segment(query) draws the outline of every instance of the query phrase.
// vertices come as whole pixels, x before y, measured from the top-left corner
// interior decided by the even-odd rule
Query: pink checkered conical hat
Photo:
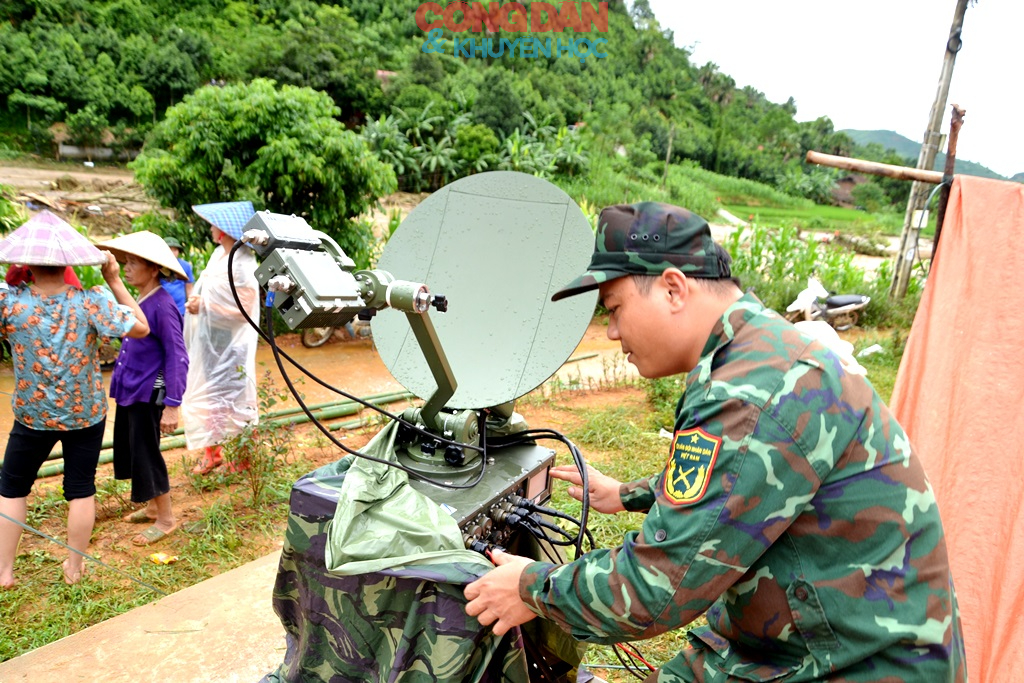
[[[42,211],[0,241],[0,263],[10,263],[24,265],[60,266],[99,265],[106,262],[107,257],[69,224],[49,211]]]

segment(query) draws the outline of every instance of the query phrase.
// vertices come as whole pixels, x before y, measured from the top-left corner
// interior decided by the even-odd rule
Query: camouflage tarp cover
[[[297,480],[291,495],[289,520],[273,596],[274,607],[286,630],[287,649],[283,665],[263,679],[267,682],[327,682],[414,683],[440,681],[472,683],[528,683],[527,642],[516,632],[499,639],[464,612],[463,587],[492,567],[482,557],[459,548],[444,551],[448,557],[426,551],[423,563],[408,556],[434,542],[448,548],[452,540],[426,538],[415,525],[388,523],[389,498],[372,503],[373,477],[367,474],[375,471],[386,484],[378,489],[385,493],[411,490],[411,486],[393,486],[396,471],[349,457],[325,466]],[[582,648],[547,622],[541,632],[529,640],[545,641],[539,648],[561,681],[574,681]],[[343,521],[352,517],[338,507],[338,500],[364,499],[359,512],[374,517],[379,528],[354,529]],[[331,544],[337,565],[346,569],[373,566],[373,571],[348,575],[328,571],[325,558]],[[365,450],[391,448],[387,427]],[[344,486],[348,476],[362,480],[358,487]],[[397,542],[407,532],[409,554]],[[331,541],[330,535],[346,537],[348,544]],[[373,549],[371,535],[382,539],[380,548]],[[403,514],[400,497],[394,514]],[[379,562],[369,555],[379,551]],[[428,516],[436,513],[424,504]]]

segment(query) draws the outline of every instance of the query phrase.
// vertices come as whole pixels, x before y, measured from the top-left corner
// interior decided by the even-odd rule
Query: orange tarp
[[[964,629],[970,683],[1002,683],[1024,679],[1024,247],[1024,185],[959,175],[953,182],[938,249],[900,367],[890,405],[920,455],[939,502]]]

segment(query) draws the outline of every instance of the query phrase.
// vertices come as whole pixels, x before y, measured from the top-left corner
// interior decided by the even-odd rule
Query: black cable
[[[532,514],[529,518],[531,522],[549,530],[554,531],[567,538],[575,542],[575,538],[570,533],[559,526],[542,519]]]
[[[560,564],[559,558],[555,555],[544,545],[546,541],[553,549],[554,545],[548,537],[540,531],[521,521],[517,526],[525,531],[535,538],[538,546],[548,560],[553,564]]]
[[[572,516],[549,507],[539,505],[527,499],[523,498],[520,504],[524,507],[528,508],[536,512],[568,521],[578,526],[582,525],[580,521]],[[582,529],[583,533],[590,544],[592,550],[597,547],[592,533],[587,529]]]
[[[346,452],[354,456],[398,469],[419,480],[447,489],[467,489],[475,487],[482,479],[486,470],[486,433],[482,431],[480,436],[482,447],[478,448],[481,452],[481,461],[477,477],[472,481],[466,484],[458,485],[435,480],[422,474],[395,461],[386,460],[367,455],[349,447],[336,438],[310,411],[292,382],[281,359],[282,353],[275,341],[270,305],[269,304],[266,319],[266,335],[278,368],[288,388],[302,410],[316,427],[333,443]],[[482,411],[478,416],[478,421],[483,421],[485,417]]]
[[[482,453],[482,447],[465,444],[428,432],[419,426],[391,413],[383,408],[351,394],[343,390],[328,384],[309,371],[290,356],[285,351],[278,349],[279,353],[306,376],[321,386],[379,413],[425,436],[444,444],[468,448]],[[236,241],[228,255],[228,281],[232,296],[241,315],[252,328],[256,330],[261,338],[270,343],[270,338],[259,325],[250,318],[242,305],[237,293],[233,275],[233,261],[235,252],[244,245],[241,241]],[[272,307],[268,306],[268,318],[272,316]]]
[[[545,508],[544,513],[571,521],[579,526],[582,532],[577,538],[575,559],[579,559],[584,554],[582,546],[584,536],[590,543],[592,548],[596,547],[593,537],[587,528],[590,507],[589,496],[589,483],[586,463],[578,447],[563,435],[550,429],[528,429],[510,436],[495,440],[491,443],[495,447],[505,447],[537,439],[554,439],[566,445],[581,476],[582,496],[581,520],[577,520],[557,511]]]
[[[568,540],[559,540],[551,537],[541,528],[535,525],[536,520],[532,520],[528,518],[523,518],[520,523],[522,525],[530,531],[532,535],[539,540],[543,540],[553,547],[566,547],[575,545],[575,538],[570,536]],[[560,562],[555,563],[560,565]]]
[[[616,643],[612,646],[612,650],[618,660],[626,671],[627,671],[635,677],[641,680],[646,679],[646,675],[642,674],[639,670],[635,668],[635,663],[629,662],[622,656],[622,652]]]
[[[243,244],[237,240],[228,257],[229,286],[236,305],[244,318],[269,344],[277,366],[286,384],[302,411],[310,420],[328,439],[332,443],[348,454],[398,469],[419,480],[447,489],[468,489],[477,485],[482,479],[486,470],[486,430],[480,429],[481,446],[472,446],[437,437],[407,422],[372,404],[339,390],[337,392],[414,429],[419,432],[436,440],[461,447],[465,446],[481,452],[481,463],[477,477],[467,484],[457,485],[435,480],[399,463],[370,456],[353,449],[340,441],[312,414],[288,375],[281,358],[287,356],[276,343],[273,330],[272,309],[272,301],[273,293],[268,294],[266,305],[267,313],[265,320],[267,331],[262,330],[246,313],[237,293],[233,277],[233,262],[234,254]],[[486,416],[481,412],[477,419],[482,426]],[[306,371],[296,363],[292,361],[301,370]],[[328,385],[316,380],[324,386]],[[313,379],[318,379],[307,373]]]
[[[641,666],[650,672],[658,670],[654,666],[650,664],[642,654],[632,643],[620,642],[615,645],[629,657],[632,663],[640,670]]]

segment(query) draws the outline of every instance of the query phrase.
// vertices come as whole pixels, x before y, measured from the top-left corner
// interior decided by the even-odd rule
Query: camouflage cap
[[[643,202],[630,205],[616,205],[604,208],[599,217],[594,253],[587,270],[552,296],[553,301],[594,289],[604,282],[627,275],[659,275],[668,268],[677,268],[687,276],[714,279],[731,277],[728,253],[713,241],[707,220],[683,208],[658,202]]]

